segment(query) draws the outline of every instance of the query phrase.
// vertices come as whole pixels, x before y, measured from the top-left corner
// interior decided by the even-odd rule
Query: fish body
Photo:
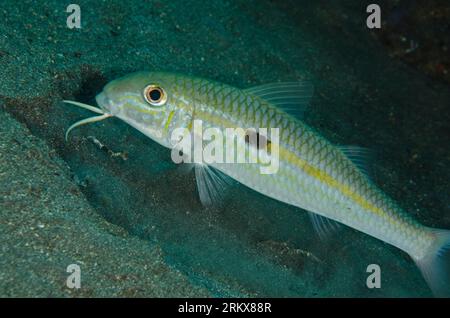
[[[279,128],[278,152],[279,166],[276,173],[262,174],[260,169],[261,163],[210,163],[209,165],[246,186],[264,195],[341,223],[393,245],[408,253],[420,267],[427,281],[436,293],[441,295],[448,292],[450,282],[439,255],[450,246],[450,231],[427,228],[411,218],[401,207],[378,188],[353,160],[345,148],[334,145],[298,118],[278,107],[284,102],[300,101],[305,86],[289,83],[281,83],[246,89],[241,89],[210,80],[170,73],[138,72],[110,82],[96,98],[98,104],[105,114],[120,118],[165,147],[173,148],[171,137],[175,129],[184,128],[191,130],[195,120],[201,120],[204,129],[217,128],[224,130],[228,128]],[[145,91],[149,85],[162,88],[166,99],[163,105],[151,106]],[[248,149],[245,139],[236,148]]]

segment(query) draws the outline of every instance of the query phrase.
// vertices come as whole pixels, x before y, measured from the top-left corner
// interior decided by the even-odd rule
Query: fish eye
[[[167,96],[165,92],[162,88],[157,85],[149,85],[145,87],[144,92],[144,97],[146,101],[150,104],[154,106],[161,106],[165,104],[167,100]]]

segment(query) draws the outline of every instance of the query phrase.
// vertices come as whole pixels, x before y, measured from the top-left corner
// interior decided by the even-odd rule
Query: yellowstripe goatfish
[[[264,195],[311,212],[315,226],[320,232],[324,232],[333,220],[358,230],[395,246],[409,254],[419,267],[425,279],[436,296],[450,296],[450,265],[445,259],[449,256],[450,240],[450,231],[426,227],[414,220],[371,181],[360,164],[363,153],[360,148],[335,146],[288,111],[288,107],[295,106],[298,110],[307,103],[312,94],[312,86],[302,82],[275,83],[245,89],[241,89],[209,80],[176,74],[157,72],[136,72],[108,83],[96,98],[99,108],[72,101],[65,102],[94,111],[100,115],[77,122],[68,129],[66,135],[77,126],[111,117],[118,117],[163,146],[173,148],[171,136],[176,128],[186,128],[191,130],[194,120],[201,120],[204,127],[229,128],[279,128],[279,167],[277,172],[272,174],[261,174],[259,164],[227,163],[196,164],[195,170],[200,199],[204,202],[209,203],[223,190],[220,176],[225,175]]]

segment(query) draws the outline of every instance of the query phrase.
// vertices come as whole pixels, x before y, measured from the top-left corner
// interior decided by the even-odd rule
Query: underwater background
[[[6,297],[308,297],[428,297],[432,294],[410,257],[398,249],[347,227],[326,241],[319,240],[305,211],[277,202],[240,185],[231,188],[222,207],[204,208],[198,198],[193,174],[174,165],[167,150],[116,118],[77,129],[66,143],[63,134],[73,122],[86,116],[87,112],[61,103],[63,98],[93,104],[95,96],[107,82],[131,72],[141,70],[178,72],[208,78],[243,88],[276,81],[309,80],[316,90],[304,120],[334,143],[365,146],[377,154],[372,166],[375,183],[424,225],[450,229],[449,183],[450,177],[450,90],[449,32],[450,10],[448,1],[376,1],[382,8],[382,28],[370,30],[366,25],[368,1],[259,1],[255,0],[165,1],[77,1],[81,8],[81,29],[66,28],[68,2],[62,1],[0,1],[0,297]],[[382,269],[381,289],[366,288],[367,265],[375,263]],[[67,265],[81,265],[81,289],[66,288]]]

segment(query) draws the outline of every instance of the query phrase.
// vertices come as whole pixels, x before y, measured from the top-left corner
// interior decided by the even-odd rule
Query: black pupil
[[[152,89],[149,94],[151,101],[159,101],[161,97],[161,91],[158,89]]]

